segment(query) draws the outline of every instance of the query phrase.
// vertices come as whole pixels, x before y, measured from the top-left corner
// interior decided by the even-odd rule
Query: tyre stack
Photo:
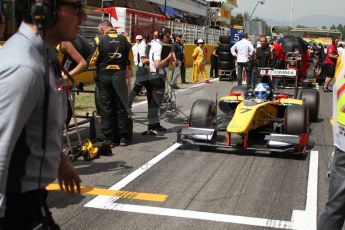
[[[233,44],[230,43],[230,36],[228,35],[220,35],[219,40],[220,43],[219,48],[218,66],[219,68],[219,80],[228,80],[228,81],[237,79],[236,78],[235,63],[235,59],[230,50]]]

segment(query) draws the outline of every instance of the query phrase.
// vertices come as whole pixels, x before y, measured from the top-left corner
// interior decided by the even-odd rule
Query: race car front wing
[[[258,152],[278,152],[284,153],[288,152],[296,154],[306,151],[305,150],[301,151],[296,150],[296,146],[299,146],[305,136],[301,135],[297,135],[279,134],[272,133],[265,136],[264,140],[264,144],[260,145],[249,145],[248,135],[243,134],[241,140],[234,140],[230,141],[229,139],[231,135],[227,134],[227,137],[225,142],[218,141],[217,131],[216,129],[187,127],[189,128],[181,128],[177,133],[177,142],[182,144],[187,143],[192,145],[205,146],[226,149],[231,151],[240,150],[246,150]]]

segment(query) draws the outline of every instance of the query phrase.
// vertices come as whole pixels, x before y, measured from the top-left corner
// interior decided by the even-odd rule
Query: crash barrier
[[[230,50],[233,45],[230,41],[230,36],[226,35],[221,35],[219,38],[219,42],[220,42],[218,50],[219,51],[218,55],[218,63],[219,71],[218,69],[219,80],[232,80],[236,79],[235,63],[235,59]]]
[[[127,32],[129,35],[130,42],[135,42],[135,35],[147,33],[151,35],[154,30],[158,30],[164,26],[169,28],[172,33],[180,33],[184,35],[186,44],[194,44],[194,41],[200,38],[204,40],[206,44],[216,44],[220,36],[226,34],[230,34],[230,28],[218,27],[217,28],[202,26],[162,19],[160,15],[152,14],[147,12],[143,12],[119,7],[117,7],[118,12],[126,10],[126,13],[123,13],[122,18],[117,20],[113,19],[110,14],[106,14],[105,18],[111,21],[116,25],[114,27],[120,32]],[[91,9],[87,11],[88,18],[83,23],[81,27],[81,36],[91,39],[96,36],[98,23],[102,21],[101,13],[95,12]]]
[[[167,25],[166,26],[171,29],[172,33],[179,33],[184,35],[185,41],[188,44],[193,44],[195,40],[200,39],[200,38],[204,40],[206,44],[211,44],[215,45],[218,41],[219,40],[221,35],[230,34],[230,29],[228,28],[214,28],[184,23],[181,23],[167,20]]]

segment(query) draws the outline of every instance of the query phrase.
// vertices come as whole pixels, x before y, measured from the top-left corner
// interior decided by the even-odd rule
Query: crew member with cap
[[[96,65],[97,69],[97,76],[99,87],[99,100],[101,108],[101,130],[104,137],[104,142],[112,147],[113,147],[119,142],[120,146],[126,146],[129,144],[132,132],[132,128],[130,124],[131,120],[128,115],[128,92],[126,84],[126,70],[128,65],[130,65],[129,58],[131,47],[125,36],[117,34],[112,25],[107,19],[99,23],[98,29],[101,36],[95,38],[97,46],[90,60],[90,65]]]
[[[149,61],[147,56],[146,58],[146,42],[148,41],[149,37],[150,36],[145,36],[145,40],[142,35],[137,35],[136,38],[136,43],[132,48],[134,62],[137,68],[136,73],[136,77],[135,84],[129,95],[129,108],[131,108],[135,97],[139,95],[144,86],[145,87],[147,91],[149,87],[148,84],[148,79],[149,71],[148,67]]]
[[[197,84],[198,83],[199,83],[198,77],[201,72],[202,77],[205,82],[205,83],[209,83],[205,68],[206,58],[206,54],[204,48],[204,43],[203,39],[198,39],[197,42],[197,46],[194,50],[192,55],[193,61],[193,71],[192,69],[193,75],[193,82]]]

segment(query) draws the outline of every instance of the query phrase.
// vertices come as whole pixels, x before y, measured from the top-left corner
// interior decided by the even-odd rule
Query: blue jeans
[[[335,148],[334,159],[334,164],[332,168],[329,185],[329,195],[328,200],[326,204],[324,212],[322,213],[320,217],[318,226],[318,230],[340,230],[344,224],[345,216],[345,177],[344,173],[345,165],[344,166],[345,160],[345,152],[344,152],[337,148]]]

